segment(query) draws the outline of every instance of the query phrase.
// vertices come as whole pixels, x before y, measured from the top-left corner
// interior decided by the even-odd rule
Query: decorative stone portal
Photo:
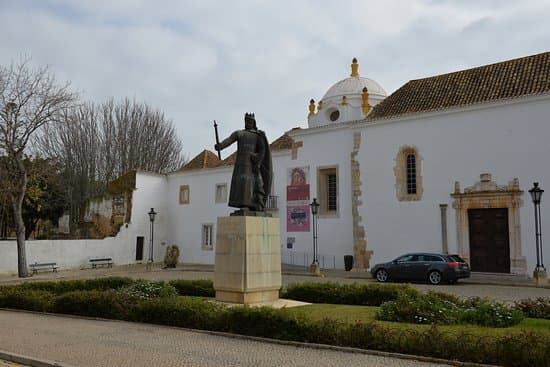
[[[523,204],[521,197],[523,193],[519,186],[519,182],[518,178],[514,178],[505,186],[501,186],[492,181],[491,173],[482,173],[480,176],[480,181],[470,187],[465,188],[463,192],[461,192],[459,181],[455,182],[455,189],[451,196],[454,200],[452,205],[456,212],[457,236],[457,253],[471,264],[470,249],[470,241],[469,234],[470,228],[468,211],[471,209],[507,209],[508,217],[509,254],[510,258],[510,273],[525,275],[527,272],[526,258],[522,255],[520,214],[519,209]]]

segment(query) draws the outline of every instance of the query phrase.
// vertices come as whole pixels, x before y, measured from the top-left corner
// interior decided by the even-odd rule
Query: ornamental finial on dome
[[[367,115],[371,107],[369,103],[369,95],[367,87],[364,87],[362,91],[362,106],[361,104],[362,111],[364,115]]]
[[[356,60],[355,56],[352,61],[351,68],[351,76],[354,77],[359,77],[358,68],[357,58]]]
[[[309,108],[309,112],[308,117],[310,117],[314,115],[315,113],[315,103],[314,99],[311,99],[310,101]]]

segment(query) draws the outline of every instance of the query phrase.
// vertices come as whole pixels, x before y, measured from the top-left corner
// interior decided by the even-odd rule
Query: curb
[[[281,345],[322,350],[328,350],[342,352],[393,358],[413,361],[442,364],[459,367],[494,367],[497,365],[492,365],[469,362],[463,362],[455,360],[448,360],[439,358],[373,350],[313,343],[282,340],[216,331],[186,328],[174,326],[153,324],[111,319],[64,314],[57,314],[33,311],[1,308],[0,310],[38,315],[44,315],[61,318],[108,322],[126,323],[140,325],[144,325],[166,329],[177,330],[224,337]],[[6,360],[35,367],[76,367],[71,365],[28,357],[0,350],[0,359]]]
[[[42,360],[23,355],[18,354],[9,352],[2,350],[0,350],[0,360],[3,360],[28,366],[35,367],[75,367],[64,363],[46,360]]]

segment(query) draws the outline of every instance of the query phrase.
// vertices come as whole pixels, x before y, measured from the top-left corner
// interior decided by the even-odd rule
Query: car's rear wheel
[[[440,272],[434,270],[429,273],[428,279],[431,284],[436,285],[440,284],[442,280],[442,276]]]
[[[379,269],[376,273],[376,277],[377,281],[382,282],[386,282],[388,279],[389,278],[388,273],[385,269]]]

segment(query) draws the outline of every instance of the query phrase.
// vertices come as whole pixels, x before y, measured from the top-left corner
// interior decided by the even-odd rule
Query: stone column
[[[441,223],[442,245],[442,251],[443,253],[448,254],[448,248],[447,227],[447,210],[448,204],[439,204],[441,215]]]

